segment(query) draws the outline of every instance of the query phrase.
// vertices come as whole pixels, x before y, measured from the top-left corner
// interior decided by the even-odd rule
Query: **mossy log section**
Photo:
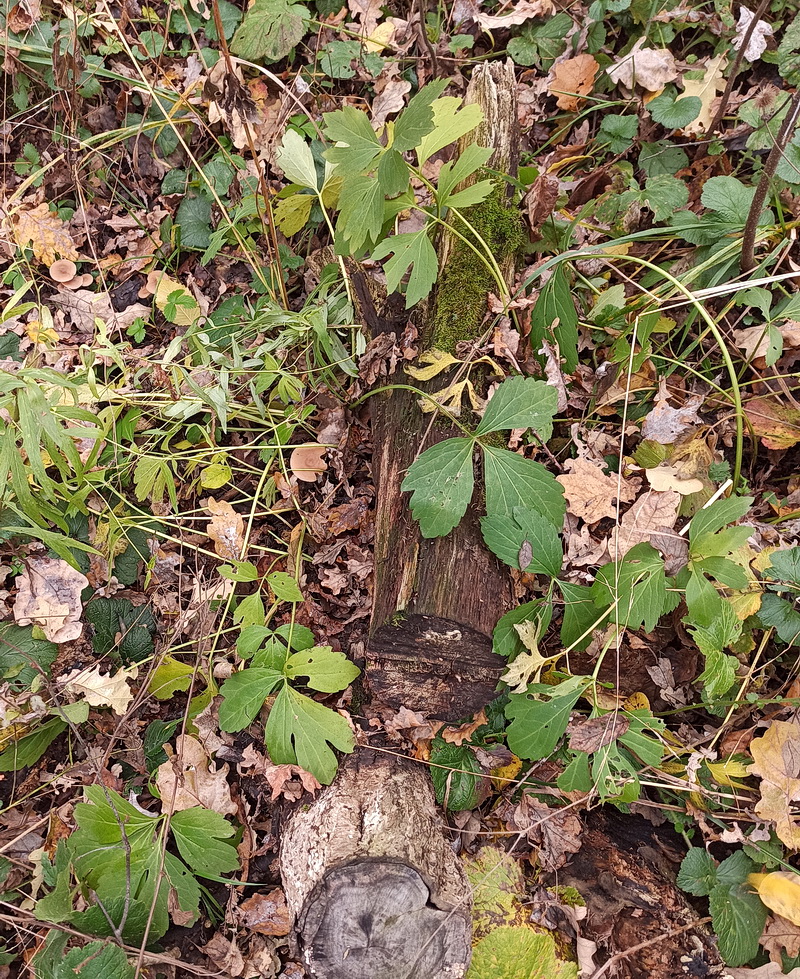
[[[460,979],[468,966],[471,948],[471,893],[461,864],[443,836],[429,777],[423,766],[365,749],[345,760],[334,784],[323,791],[310,807],[296,812],[282,838],[281,863],[285,894],[301,937],[304,959],[312,975],[326,979]]]
[[[479,522],[481,500],[479,487],[464,519],[446,538],[422,540],[400,483],[420,451],[459,433],[446,421],[421,412],[414,393],[394,390],[373,400],[374,474],[378,491],[375,540],[375,595],[367,657],[366,681],[373,700],[397,709],[402,706],[450,721],[477,711],[492,698],[504,664],[492,651],[491,633],[498,620],[514,603],[508,573],[484,547]],[[440,243],[440,282],[422,331],[426,347],[455,351],[459,343],[476,342],[485,328],[487,294],[498,289],[489,271],[462,242],[446,232]],[[464,101],[480,103],[485,121],[469,137],[480,145],[495,148],[487,167],[515,176],[519,143],[513,66],[487,63],[476,68]],[[487,242],[510,284],[519,242],[519,216],[516,206],[508,206],[505,187],[500,185],[488,201],[468,210],[469,221]],[[442,373],[428,387],[441,389],[448,381]]]

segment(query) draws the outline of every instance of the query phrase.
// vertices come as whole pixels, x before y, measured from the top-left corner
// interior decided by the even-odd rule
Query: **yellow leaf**
[[[699,98],[701,102],[700,114],[682,130],[687,134],[702,133],[707,131],[713,119],[712,104],[716,97],[718,91],[724,90],[726,83],[723,74],[727,61],[725,54],[720,54],[708,62],[702,79],[683,79],[684,92],[676,99],[676,103],[687,97],[695,96]]]
[[[200,483],[203,488],[212,490],[220,488],[230,482],[232,474],[230,467],[224,463],[212,463],[203,469],[200,476]]]
[[[370,53],[381,53],[387,46],[395,31],[395,25],[388,21],[382,23],[377,25],[368,38],[364,43],[365,50]]]
[[[755,807],[756,815],[775,824],[776,835],[784,844],[793,849],[800,849],[800,825],[791,812],[791,803],[800,799],[800,723],[774,720],[764,735],[751,741],[750,751],[754,761],[749,770],[749,774],[761,778],[761,797]]]
[[[463,380],[431,393],[430,397],[418,399],[419,407],[423,413],[430,413],[436,410],[436,405],[441,406],[457,417],[461,414],[464,392],[468,394],[472,408],[480,408],[480,402],[475,392],[471,381]]]
[[[288,197],[278,200],[275,210],[275,220],[283,234],[290,237],[300,231],[308,221],[315,198],[309,194],[294,194]]]
[[[501,679],[510,687],[512,693],[524,693],[529,683],[538,683],[543,669],[546,665],[559,659],[563,655],[561,651],[549,657],[542,656],[538,647],[538,642],[540,634],[540,624],[534,621],[527,621],[515,625],[514,627],[526,648],[507,668]]]
[[[74,261],[79,258],[78,252],[61,218],[55,213],[50,211],[46,202],[29,209],[21,209],[13,215],[13,233],[18,246],[22,249],[30,244],[35,260],[47,265],[54,264],[58,255]]]
[[[461,362],[449,353],[440,350],[432,349],[421,354],[419,360],[420,364],[428,364],[428,367],[417,367],[405,366],[405,372],[417,380],[424,381],[432,379],[448,367]]]
[[[179,326],[190,326],[197,320],[200,314],[199,306],[189,290],[176,281],[163,274],[159,279],[155,295],[155,305],[166,317],[172,323]]]
[[[757,613],[761,605],[763,590],[761,585],[751,568],[751,561],[755,558],[756,552],[746,544],[730,553],[729,558],[743,568],[748,578],[748,584],[746,588],[725,597],[733,609],[738,619],[742,621]]]
[[[718,784],[735,788],[748,788],[745,784],[736,780],[747,777],[748,773],[747,766],[741,762],[731,759],[727,759],[717,763],[707,762],[707,767],[712,776]]]
[[[749,874],[748,880],[756,890],[760,899],[767,908],[796,925],[800,926],[800,875],[790,872],[780,871],[763,874]]]
[[[623,710],[631,712],[637,710],[650,710],[650,702],[646,695],[642,692],[635,692],[626,698],[622,705]]]
[[[512,755],[512,760],[506,764],[491,769],[490,776],[493,784],[497,791],[502,791],[508,788],[509,782],[515,780],[522,768],[522,760],[515,755]]]

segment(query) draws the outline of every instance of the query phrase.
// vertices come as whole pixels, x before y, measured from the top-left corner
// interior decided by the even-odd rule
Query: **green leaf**
[[[239,57],[249,61],[271,63],[283,59],[302,38],[306,32],[309,13],[306,7],[291,0],[253,0],[231,42],[231,51]]]
[[[777,62],[780,74],[788,84],[793,85],[800,83],[800,21],[796,18],[790,18],[786,25],[783,36],[778,48],[777,57]]]
[[[794,584],[800,586],[800,547],[796,546],[775,552],[770,555],[770,567],[764,571],[764,577],[773,580]]]
[[[450,195],[444,202],[440,197],[439,200],[440,206],[444,206],[461,209],[473,206],[485,200],[490,196],[494,189],[494,185],[488,180],[484,180]]]
[[[351,106],[323,114],[324,123],[323,129],[328,139],[340,145],[335,146],[327,150],[324,155],[329,162],[340,167],[345,174],[359,173],[368,168],[383,150],[377,136],[371,126],[367,115]]]
[[[603,116],[597,138],[601,145],[607,145],[610,151],[615,154],[620,154],[630,148],[637,134],[639,122],[638,117],[634,115],[607,114]]]
[[[549,933],[538,933],[526,925],[502,925],[494,928],[476,944],[469,969],[464,979],[577,979],[577,966],[571,962],[563,961],[557,957],[555,941]]]
[[[676,101],[674,93],[670,94],[663,93],[646,104],[653,120],[668,129],[681,129],[687,126],[699,116],[702,108],[702,100],[696,96],[685,96]]]
[[[722,602],[718,613],[707,625],[697,625],[691,632],[692,638],[705,658],[705,669],[698,679],[704,686],[707,698],[711,699],[723,696],[734,684],[738,662],[735,657],[724,654],[724,650],[738,640],[742,633],[742,626],[729,602]]]
[[[508,53],[517,64],[525,66],[538,65],[547,73],[554,60],[565,50],[567,37],[573,26],[573,20],[568,14],[561,12],[543,22],[528,22],[523,28],[519,36],[511,39],[507,47]]]
[[[320,53],[318,63],[321,71],[330,78],[347,79],[352,78],[356,75],[351,63],[360,55],[362,48],[360,42],[353,40],[333,40]]]
[[[118,946],[100,941],[92,941],[83,946],[70,949],[56,967],[53,974],[53,979],[107,979],[134,979],[136,971],[127,958],[125,951]]]
[[[691,847],[683,860],[677,878],[677,883],[680,888],[690,894],[700,897],[709,895],[718,882],[716,862],[705,849],[698,847]]]
[[[343,752],[350,753],[354,747],[354,736],[346,720],[339,714],[301,694],[286,684],[279,693],[270,711],[265,732],[265,738],[270,756],[275,764],[297,764],[312,774],[323,784],[330,784],[336,774],[337,760],[329,744]]]
[[[406,289],[406,308],[410,308],[430,293],[438,275],[438,261],[436,253],[429,239],[426,227],[417,232],[397,234],[378,243],[371,256],[375,262],[385,258],[390,254],[394,255],[384,266],[389,293],[397,291],[406,272],[411,270]]]
[[[223,683],[220,692],[223,699],[219,712],[220,725],[221,731],[232,732],[239,731],[246,727],[254,720],[266,699],[280,682],[284,680],[283,674],[273,669],[249,667],[244,670],[234,674]]]
[[[729,224],[743,228],[747,220],[755,193],[755,187],[748,187],[736,178],[728,176],[716,176],[711,178],[704,184],[701,196],[702,204],[707,208],[716,212]],[[723,503],[730,501],[717,501]]]
[[[402,156],[397,150],[392,148],[386,151],[380,158],[377,173],[377,178],[383,194],[388,197],[392,197],[406,190],[410,179],[408,166]],[[371,236],[374,240],[377,235]]]
[[[532,699],[530,693],[510,695],[505,711],[506,716],[511,722],[507,729],[507,743],[511,750],[522,759],[537,760],[548,757],[553,751],[566,730],[572,709],[589,681],[588,677],[572,677],[555,687],[538,686],[540,694],[550,697],[545,701]]]
[[[483,112],[478,104],[464,105],[459,97],[444,97],[436,100],[432,105],[434,129],[423,137],[416,145],[418,164],[421,168],[428,159],[440,150],[459,139],[476,128],[483,119]]]
[[[758,618],[765,627],[774,629],[781,640],[788,645],[800,645],[800,612],[794,609],[791,603],[773,593],[767,593],[762,596],[762,601],[758,613]],[[0,755],[0,760],[4,757]]]
[[[692,623],[706,628],[719,615],[723,600],[709,580],[698,570],[692,566],[685,587],[685,599],[688,611],[688,618]]]
[[[470,143],[455,161],[444,163],[439,173],[437,188],[437,196],[440,206],[445,207],[448,203],[448,199],[455,187],[485,164],[492,155],[493,150]]]
[[[709,897],[709,904],[713,928],[717,936],[720,954],[727,965],[731,967],[737,967],[748,963],[759,951],[759,939],[763,931],[769,911],[747,884],[738,884],[731,887],[719,885],[713,889]]]
[[[341,241],[347,241],[350,252],[355,253],[367,242],[372,243],[379,238],[384,218],[384,193],[377,177],[354,175],[346,178],[343,182],[339,200],[340,210],[336,227],[337,244]],[[401,271],[398,281],[403,276]],[[395,237],[389,241],[397,241]]]
[[[295,130],[290,128],[285,133],[281,144],[276,155],[277,162],[289,182],[315,191],[319,190],[318,175],[313,155],[310,147],[304,138]]]
[[[424,451],[410,468],[401,486],[402,492],[412,492],[410,505],[414,518],[419,522],[422,536],[428,538],[445,536],[461,521],[473,494],[474,480],[472,459],[473,441],[468,438],[453,438],[437,444]]]
[[[17,771],[25,767],[35,764],[43,755],[52,742],[67,728],[67,724],[59,718],[53,718],[43,723],[33,731],[14,742],[0,754],[0,772]]]
[[[290,237],[304,228],[309,219],[316,198],[309,194],[293,194],[285,198],[278,199],[275,209],[275,220],[284,235]]]
[[[641,196],[643,201],[649,207],[657,221],[663,221],[669,218],[672,213],[686,206],[689,198],[688,186],[680,179],[664,174],[647,179],[645,188]]]
[[[441,94],[450,82],[446,79],[441,79],[430,83],[419,90],[399,116],[395,122],[392,143],[393,148],[402,153],[417,147],[428,134],[435,128],[433,103]]]
[[[639,167],[650,177],[664,174],[673,175],[688,165],[688,157],[683,149],[665,140],[652,143],[644,143],[641,148],[638,163]]]
[[[552,603],[538,599],[519,606],[504,615],[497,624],[493,632],[493,650],[496,654],[509,658],[518,654],[525,648],[517,631],[514,626],[523,622],[535,622],[539,634],[543,634],[549,624],[552,617],[553,609]]]
[[[360,670],[341,652],[335,651],[329,646],[316,646],[293,654],[287,659],[283,675],[290,679],[301,677],[307,677],[306,685],[315,690],[327,693],[337,692],[344,689],[360,674]]]
[[[486,505],[488,516],[512,515],[515,508],[534,509],[550,520],[557,529],[561,529],[566,507],[562,486],[544,466],[508,450],[484,444],[483,448],[486,491]]]
[[[591,642],[591,629],[602,626],[603,619],[595,602],[594,587],[559,581],[557,583],[564,599],[564,608],[561,632],[561,643],[565,648],[583,650]]]
[[[182,248],[198,251],[206,250],[210,241],[211,231],[211,201],[202,195],[185,197],[178,208],[175,218],[175,224],[180,230],[180,243]]]
[[[226,873],[237,871],[241,867],[238,854],[234,845],[227,842],[235,833],[234,827],[219,813],[200,807],[193,807],[175,813],[171,816],[170,825],[179,853],[195,875],[211,879],[215,879]]]
[[[170,699],[178,691],[187,691],[191,685],[194,668],[191,664],[182,662],[167,654],[159,663],[148,682],[148,692],[160,700]]]
[[[284,602],[298,603],[303,601],[303,595],[294,577],[286,572],[273,572],[267,576],[266,580],[269,586],[278,600]]]
[[[437,802],[451,811],[458,812],[474,808],[479,802],[478,789],[481,777],[481,767],[472,749],[467,745],[453,745],[436,736],[432,743],[430,759],[431,767],[431,776],[434,786]]]
[[[481,525],[484,540],[488,548],[505,563],[519,570],[556,577],[560,571],[563,559],[563,551],[560,538],[552,522],[537,512],[529,509],[515,508],[512,515],[495,515],[482,518]],[[525,549],[528,560],[524,568],[520,566],[520,554],[525,542],[531,547]]]
[[[564,792],[576,791],[581,792],[589,792],[592,788],[592,780],[589,765],[589,755],[585,752],[580,751],[575,753],[572,759],[562,773],[557,777],[556,782],[559,789]]]
[[[598,607],[611,607],[618,599],[615,611],[611,613],[613,619],[635,630],[644,625],[646,632],[652,632],[667,606],[666,579],[663,560],[656,550],[648,543],[641,543],[631,549],[621,561],[605,565],[598,571],[594,587],[595,600]]]
[[[531,313],[531,338],[536,350],[542,339],[553,337],[564,360],[564,369],[566,373],[574,372],[578,364],[578,317],[565,270],[560,264],[553,270],[552,274],[541,290]]]
[[[540,380],[518,376],[506,379],[497,388],[489,401],[474,435],[479,436],[503,430],[532,428],[543,442],[547,442],[552,436],[552,422],[557,410],[557,393],[554,387]]]
[[[13,681],[13,689],[29,689],[35,678],[40,675],[40,670],[48,677],[59,648],[55,643],[42,639],[34,639],[32,626],[21,626],[8,622],[0,623],[0,678],[7,681]]]

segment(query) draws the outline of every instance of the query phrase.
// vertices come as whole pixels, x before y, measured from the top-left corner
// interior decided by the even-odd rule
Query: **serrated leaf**
[[[800,547],[795,546],[775,552],[770,555],[770,566],[764,572],[764,577],[777,581],[795,584],[800,586]]]
[[[713,534],[742,517],[748,512],[754,501],[754,497],[731,497],[726,499],[722,499],[699,511],[692,519],[689,531],[689,538],[691,543],[698,541],[706,534]]]
[[[444,536],[460,523],[469,504],[474,488],[474,477],[472,460],[473,442],[470,438],[453,438],[437,444],[426,450],[411,466],[401,486],[402,492],[412,492],[410,505],[414,518],[419,522],[422,536],[428,538]]]
[[[392,144],[393,148],[401,152],[406,152],[418,146],[426,135],[432,132],[435,126],[433,104],[450,82],[446,79],[441,79],[429,83],[417,92],[395,122]]]
[[[519,757],[530,760],[537,760],[550,756],[566,730],[572,709],[582,693],[587,681],[586,677],[573,677],[556,687],[544,688],[551,699],[545,701],[532,699],[530,695],[511,695],[505,713],[511,722],[507,729],[507,742],[510,749]]]
[[[329,646],[316,646],[293,654],[287,659],[283,674],[290,679],[306,677],[306,685],[317,691],[331,693],[343,690],[360,674],[360,670],[341,652],[335,651]]]
[[[665,174],[661,174],[648,179],[644,190],[641,195],[657,221],[664,221],[673,213],[686,206],[689,198],[689,191],[687,186],[681,179]]]
[[[554,337],[557,342],[560,353],[564,360],[564,369],[567,374],[574,372],[578,363],[578,317],[564,268],[559,264],[542,288],[531,313],[532,341],[536,350],[542,339]]]
[[[557,393],[555,388],[540,380],[518,376],[509,378],[499,385],[489,401],[479,425],[475,432],[476,436],[504,430],[532,428],[543,442],[547,442],[552,436],[552,422],[557,410]]]
[[[244,670],[229,677],[222,685],[220,692],[223,699],[219,712],[220,727],[222,731],[233,732],[241,730],[249,725],[256,716],[267,698],[279,683],[285,680],[282,672],[264,667],[249,667]]]
[[[437,188],[437,198],[441,206],[445,206],[448,198],[456,186],[484,165],[492,155],[493,150],[470,143],[455,161],[444,163],[439,173]]]
[[[323,129],[328,139],[340,145],[335,146],[327,150],[324,155],[329,162],[341,167],[344,173],[354,174],[366,170],[384,150],[370,124],[367,115],[351,106],[325,114]]]
[[[167,654],[159,663],[148,682],[148,691],[159,700],[168,700],[178,691],[185,691],[189,689],[194,671],[194,667],[188,663],[184,663]]]
[[[553,611],[552,603],[541,600],[535,600],[519,606],[504,615],[497,624],[493,632],[493,650],[496,654],[508,658],[522,651],[523,645],[515,626],[521,623],[530,621],[534,623],[539,632],[543,634],[550,623]]]
[[[556,577],[560,572],[563,559],[563,552],[560,537],[552,522],[537,512],[529,509],[515,508],[512,515],[495,515],[482,518],[481,525],[485,544],[503,562],[522,571]],[[530,545],[530,557],[525,567],[521,567],[519,557],[525,541]]]
[[[295,129],[287,129],[283,137],[281,145],[276,154],[277,162],[289,182],[315,191],[319,190],[318,175],[311,148],[303,137]]]
[[[406,308],[410,308],[430,293],[438,275],[438,257],[424,228],[417,232],[398,234],[381,241],[374,250],[371,256],[373,260],[378,261],[392,254],[392,258],[384,266],[389,293],[397,291],[407,271],[411,269],[406,289]]]
[[[297,764],[315,776],[321,784],[330,784],[336,774],[337,760],[329,744],[345,753],[353,752],[354,744],[353,734],[347,722],[341,715],[301,694],[286,685],[279,693],[270,711],[265,732],[265,738],[271,759],[276,764]]]
[[[382,193],[388,197],[393,197],[407,189],[409,181],[409,171],[408,166],[402,156],[395,148],[386,151],[381,157],[378,164],[377,177]]]
[[[432,743],[430,760],[431,764],[431,775],[438,803],[445,806],[448,810],[456,812],[472,809],[479,803],[478,788],[482,771],[474,752],[468,745],[457,745],[448,743],[437,737]]]
[[[180,855],[192,871],[198,876],[214,879],[225,873],[229,873],[239,869],[240,863],[236,847],[227,841],[234,835],[234,827],[219,813],[200,807],[194,807],[173,813],[171,817],[170,826]]]
[[[709,905],[714,930],[717,936],[720,953],[728,966],[737,967],[745,964],[756,955],[759,949],[759,939],[763,931],[769,911],[754,892],[750,890],[748,885],[738,884],[731,887],[719,885],[713,889],[709,897]]]
[[[475,129],[483,119],[483,111],[477,103],[464,105],[459,97],[445,97],[436,99],[432,106],[434,129],[422,138],[416,145],[418,164],[421,168],[427,160],[437,152]]]
[[[598,607],[611,607],[616,603],[616,608],[611,614],[613,619],[635,630],[644,626],[647,632],[652,632],[657,624],[667,605],[666,578],[663,559],[649,543],[641,543],[632,548],[621,561],[605,565],[599,570],[593,587]]]
[[[303,37],[306,31],[309,14],[306,7],[290,0],[254,0],[246,13],[231,42],[231,51],[239,57],[249,61],[272,63],[285,57]]]
[[[767,593],[762,596],[761,605],[758,612],[758,616],[763,625],[768,628],[774,628],[780,639],[788,645],[800,645],[800,613],[794,608],[790,602],[773,593]]]
[[[711,178],[704,184],[701,196],[702,205],[707,208],[716,212],[726,221],[732,225],[743,227],[747,220],[755,193],[755,188],[746,186],[738,179],[728,176],[716,176]]]
[[[128,960],[124,950],[118,946],[101,941],[92,941],[83,946],[69,949],[56,967],[52,979],[67,979],[78,975],[83,979],[134,979],[135,970]]]
[[[0,772],[18,771],[23,768],[35,764],[42,756],[50,745],[67,727],[67,723],[57,717],[45,722],[33,731],[13,743],[0,753]]]
[[[562,487],[544,466],[508,450],[493,446],[483,445],[486,492],[486,506],[488,515],[512,515],[515,508],[534,509],[543,515],[558,529],[562,527],[566,506]]]
[[[384,218],[384,194],[377,177],[356,175],[345,179],[342,185],[339,201],[340,210],[336,227],[337,241],[347,241],[350,252],[357,252],[366,242],[371,243],[379,238]],[[396,237],[388,240],[396,241]],[[402,278],[403,270],[398,279]]]
[[[179,205],[175,218],[175,223],[180,232],[180,241],[181,247],[191,250],[204,251],[210,243],[211,231],[211,201],[205,197],[200,195],[185,196]]]

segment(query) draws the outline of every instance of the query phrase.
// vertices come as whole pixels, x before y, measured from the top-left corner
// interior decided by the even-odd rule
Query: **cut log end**
[[[306,958],[315,976],[334,979],[459,979],[465,972],[470,956],[470,925],[463,915],[441,910],[431,904],[429,889],[416,869],[400,862],[383,860],[369,860],[338,867],[327,874],[308,901],[302,923]]]

